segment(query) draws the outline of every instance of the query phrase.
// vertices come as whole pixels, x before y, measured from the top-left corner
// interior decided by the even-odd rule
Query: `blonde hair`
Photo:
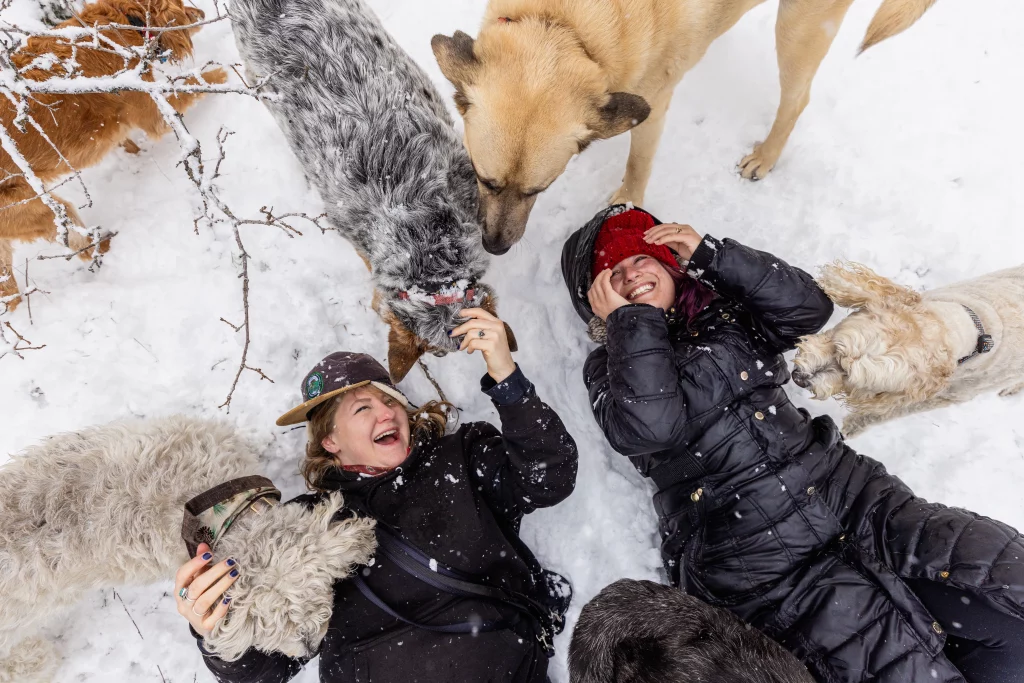
[[[327,471],[337,465],[336,456],[323,448],[322,441],[334,431],[334,418],[337,406],[346,394],[341,394],[316,408],[307,423],[307,439],[306,452],[300,470],[309,490],[325,492],[321,482]],[[445,401],[431,401],[419,408],[407,407],[406,412],[409,419],[411,440],[424,439],[435,439],[444,436],[451,416],[457,416],[457,412],[453,405]]]

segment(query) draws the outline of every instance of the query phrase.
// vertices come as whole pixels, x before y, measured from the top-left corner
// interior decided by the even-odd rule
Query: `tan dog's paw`
[[[739,162],[738,167],[743,178],[755,181],[763,179],[771,172],[779,157],[779,153],[766,149],[763,143],[758,143],[750,154],[746,156]]]
[[[219,67],[202,72],[201,74],[204,81],[209,84],[224,84],[227,80],[227,73],[223,68]]]
[[[19,294],[19,290],[13,274],[8,275],[7,273],[0,270],[0,311],[12,312],[17,308],[21,301]]]
[[[643,195],[637,196],[628,189],[624,183],[609,199],[609,205],[612,206],[622,204],[631,204],[635,207],[643,207]]]
[[[127,137],[120,145],[124,151],[130,154],[137,154],[142,150],[134,141]]]

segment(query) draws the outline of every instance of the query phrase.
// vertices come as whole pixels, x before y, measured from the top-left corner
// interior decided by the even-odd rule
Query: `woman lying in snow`
[[[775,257],[731,241],[700,235],[688,226],[661,224],[644,211],[611,207],[569,238],[561,256],[563,273],[577,310],[600,346],[589,355],[584,374],[596,418],[613,447],[655,482],[663,558],[672,583],[713,605],[726,607],[797,654],[819,681],[1020,683],[1024,678],[1024,541],[1017,531],[995,520],[921,500],[880,464],[849,449],[830,417],[812,418],[791,404],[782,388],[790,377],[782,353],[826,324],[834,307],[810,276]]]
[[[293,504],[312,505],[329,492],[342,491],[347,508],[377,520],[378,552],[374,561],[353,578],[335,583],[331,623],[320,648],[320,681],[343,683],[367,681],[378,683],[498,681],[513,683],[545,682],[552,632],[559,630],[570,592],[557,576],[541,569],[518,535],[520,521],[527,512],[557,504],[573,491],[577,465],[577,448],[557,415],[542,400],[512,359],[503,323],[479,308],[461,312],[472,319],[452,332],[464,336],[461,349],[482,352],[488,368],[480,386],[497,407],[504,432],[486,423],[470,423],[445,436],[448,406],[435,402],[414,410],[375,360],[365,354],[333,353],[311,370],[302,383],[303,403],[278,419],[279,426],[308,421],[308,445],[302,471],[313,493],[297,498]],[[181,568],[178,589],[187,588],[192,609],[183,610],[200,642],[230,607],[225,591],[244,568],[223,562],[209,568],[208,547],[200,546],[197,557]],[[221,683],[277,683],[292,679],[306,662],[279,654],[250,650],[235,662],[224,661],[204,650],[206,665]]]

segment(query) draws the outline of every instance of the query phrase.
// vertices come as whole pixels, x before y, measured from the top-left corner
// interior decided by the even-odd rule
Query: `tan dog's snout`
[[[482,187],[479,218],[483,228],[482,244],[487,252],[494,255],[503,255],[521,239],[525,231],[531,212],[536,200],[536,195],[524,196],[509,187],[499,195],[490,194]]]

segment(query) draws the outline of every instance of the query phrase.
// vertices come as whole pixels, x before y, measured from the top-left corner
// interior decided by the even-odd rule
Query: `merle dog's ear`
[[[481,308],[496,317],[499,317],[496,310],[496,299],[490,295],[486,295],[481,303]],[[518,347],[516,338],[511,328],[507,323],[503,322],[504,327],[509,345],[510,351],[514,352],[518,351]]]
[[[389,336],[389,345],[388,360],[389,372],[392,382],[396,384],[403,380],[413,366],[426,350],[426,345],[397,321],[392,321]]]
[[[454,35],[450,37],[440,34],[434,36],[431,41],[432,50],[443,74],[457,88],[456,101],[461,111],[463,105],[460,101],[460,97],[465,100],[462,90],[465,85],[472,84],[480,64],[474,53],[474,39],[464,32],[456,31]]]
[[[590,126],[595,136],[600,139],[605,139],[619,135],[635,127],[647,119],[651,111],[650,105],[640,96],[622,92],[609,93],[608,101],[602,106],[598,108],[596,121]]]

